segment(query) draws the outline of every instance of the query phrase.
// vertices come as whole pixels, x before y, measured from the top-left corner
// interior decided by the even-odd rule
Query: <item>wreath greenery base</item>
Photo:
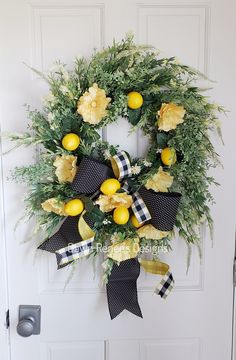
[[[212,220],[209,207],[214,201],[209,189],[212,184],[216,184],[214,178],[208,175],[209,168],[217,166],[219,160],[210,139],[209,130],[220,131],[217,113],[224,110],[219,106],[210,102],[195,84],[197,79],[202,76],[198,71],[180,63],[174,58],[160,58],[157,50],[149,46],[135,45],[132,37],[128,36],[123,40],[93,54],[90,59],[76,57],[73,71],[68,71],[65,65],[57,61],[48,74],[42,74],[35,70],[48,84],[50,90],[43,103],[42,110],[27,110],[30,121],[29,130],[23,134],[9,134],[10,138],[17,146],[26,145],[40,146],[36,163],[25,167],[16,167],[12,173],[12,177],[15,181],[25,183],[29,186],[29,192],[26,198],[26,214],[29,218],[36,217],[37,222],[36,231],[43,244],[53,238],[55,229],[62,220],[72,218],[73,231],[78,231],[80,241],[87,241],[92,238],[93,242],[86,256],[98,255],[98,246],[109,248],[104,265],[104,280],[109,283],[109,278],[117,264],[137,257],[145,270],[159,274],[168,274],[168,269],[161,262],[161,251],[171,251],[171,244],[177,233],[189,245],[200,245],[199,228],[205,220],[212,229]],[[155,227],[150,219],[140,224],[134,216],[134,194],[139,193],[140,189],[162,195],[177,193],[182,195],[174,222],[175,228],[168,231]],[[100,137],[98,131],[115,122],[120,117],[125,118],[132,126],[132,131],[140,130],[139,135],[149,137],[149,146],[145,158],[133,158],[118,146],[111,145]],[[91,160],[87,168],[89,179],[97,179],[96,192],[85,192],[73,185],[81,170],[81,165],[86,159]],[[103,175],[103,166],[98,174],[94,172],[96,167],[90,164],[94,160],[114,172]],[[129,175],[120,176],[127,170],[116,159],[121,153],[125,157]],[[140,249],[149,247],[148,259],[145,259]],[[103,183],[108,177],[114,179],[107,186]],[[79,257],[68,261],[68,264],[79,262]],[[88,186],[90,180],[77,180]],[[127,221],[120,220],[125,212]],[[124,184],[133,190],[124,190]],[[127,246],[125,250],[121,248],[121,244]],[[121,207],[126,209],[122,214]],[[149,203],[148,210],[153,207]]]

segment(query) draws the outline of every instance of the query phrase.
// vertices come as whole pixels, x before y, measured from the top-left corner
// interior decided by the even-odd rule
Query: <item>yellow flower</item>
[[[183,106],[179,106],[173,103],[163,103],[161,107],[160,111],[158,111],[157,117],[158,121],[157,122],[159,130],[162,130],[167,132],[173,129],[176,129],[177,125],[184,122],[184,116],[186,111],[185,110]]]
[[[100,210],[103,212],[107,212],[111,211],[115,208],[119,206],[123,206],[127,208],[128,208],[132,205],[133,201],[132,196],[129,195],[125,193],[114,193],[116,194],[104,195],[100,195],[97,201],[95,202],[100,206]]]
[[[76,157],[72,155],[64,155],[60,156],[57,156],[53,164],[56,168],[55,172],[59,182],[61,183],[66,182],[72,182],[74,178],[76,173],[77,167],[76,168],[77,157]]]
[[[106,108],[111,100],[110,98],[106,97],[106,94],[104,90],[99,88],[97,84],[95,82],[92,87],[89,88],[89,91],[87,91],[79,98],[77,106],[77,112],[82,116],[84,121],[89,123],[92,124],[98,124],[102,119],[102,118],[106,116],[107,112]]]
[[[127,260],[136,257],[138,253],[140,248],[139,243],[139,239],[137,238],[135,239],[128,239],[122,242],[111,245],[108,250],[108,257],[113,259],[114,260],[119,262]]]
[[[67,216],[64,210],[65,204],[61,201],[56,198],[50,198],[43,202],[41,205],[44,211],[48,212],[52,212],[62,216]]]
[[[154,240],[159,240],[167,236],[168,236],[169,232],[167,231],[161,231],[157,229],[152,225],[150,224],[148,224],[143,226],[137,230],[137,233],[140,238],[144,238]]]
[[[157,192],[168,192],[168,188],[172,185],[174,177],[169,174],[169,172],[166,172],[162,170],[164,169],[160,166],[157,173],[150,177],[147,181],[145,185],[146,189],[151,189]]]

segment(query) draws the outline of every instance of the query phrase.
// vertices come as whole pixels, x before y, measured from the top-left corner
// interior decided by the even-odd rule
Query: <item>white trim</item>
[[[231,356],[231,360],[236,360],[236,296],[236,292],[235,294],[236,288],[235,284],[236,278],[236,272],[235,274],[236,268],[236,227],[235,229],[235,248],[234,257],[233,276],[233,296],[232,315],[232,343]]]
[[[6,323],[5,325],[6,317],[6,312],[9,308],[8,293],[7,267],[7,256],[6,245],[5,222],[4,199],[3,171],[3,165],[2,144],[1,137],[0,140],[0,200],[0,233],[0,340],[1,358],[5,360],[10,360],[10,334],[9,329],[6,329]],[[1,125],[0,128],[1,131]]]

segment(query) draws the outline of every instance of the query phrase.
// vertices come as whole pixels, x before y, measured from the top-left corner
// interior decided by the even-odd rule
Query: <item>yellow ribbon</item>
[[[95,233],[86,222],[83,217],[86,211],[83,211],[83,212],[80,217],[78,223],[78,230],[83,240],[87,240],[94,237],[95,235]]]
[[[116,178],[119,179],[120,175],[120,171],[117,163],[115,159],[113,157],[110,159],[113,172]]]
[[[139,259],[140,264],[145,270],[145,271],[153,274],[164,275],[168,272],[169,268],[169,265],[158,260],[149,260]]]

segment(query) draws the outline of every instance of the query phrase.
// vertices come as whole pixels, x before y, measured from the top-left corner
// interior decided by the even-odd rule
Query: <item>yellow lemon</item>
[[[80,143],[80,137],[76,134],[72,133],[68,133],[63,137],[62,142],[63,148],[67,150],[72,151],[78,148]]]
[[[65,213],[69,216],[76,216],[83,212],[84,206],[83,202],[79,199],[74,199],[69,201],[68,201],[65,206]]]
[[[131,221],[132,225],[136,228],[138,228],[142,226],[143,225],[139,223],[135,215],[132,215],[131,217]]]
[[[129,219],[129,212],[127,208],[123,206],[120,206],[116,208],[113,213],[113,219],[116,224],[123,225],[127,223]]]
[[[161,159],[163,163],[164,164],[168,166],[169,166],[173,165],[176,161],[177,160],[176,153],[175,149],[167,147],[163,149],[161,153]]]
[[[121,185],[117,179],[113,178],[108,178],[110,179],[105,180],[102,184],[100,188],[100,190],[103,194],[108,195],[112,195],[116,193],[116,191],[120,189]]]
[[[143,99],[142,95],[138,92],[133,91],[128,94],[128,107],[132,109],[137,109],[141,107],[143,103]]]

